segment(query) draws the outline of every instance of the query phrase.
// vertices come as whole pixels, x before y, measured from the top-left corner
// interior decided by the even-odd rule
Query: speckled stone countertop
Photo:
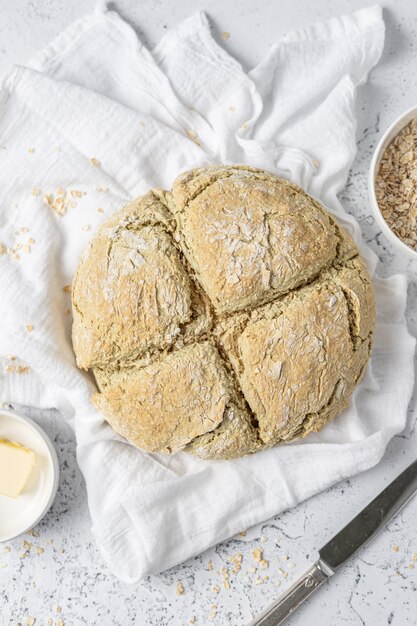
[[[56,412],[24,410],[52,436],[60,461],[62,481],[53,508],[32,533],[0,547],[0,626],[33,624],[123,626],[244,625],[278,595],[316,559],[318,548],[417,456],[416,401],[414,397],[406,430],[392,440],[382,461],[376,468],[338,485],[262,525],[168,571],[131,587],[119,582],[105,566],[92,537],[83,478],[76,464],[74,434]],[[384,1],[387,35],[384,56],[365,87],[360,88],[358,100],[358,152],[342,197],[347,210],[358,218],[366,241],[382,260],[378,271],[385,276],[400,271],[407,272],[410,281],[408,315],[410,330],[417,335],[417,266],[395,251],[380,232],[368,208],[366,178],[372,152],[382,132],[397,115],[417,103],[417,4],[414,0]],[[417,497],[364,549],[287,622],[289,626],[326,624],[357,626],[406,626],[417,625]],[[150,47],[157,42],[163,31],[198,9],[206,9],[220,30],[230,32],[230,39],[223,43],[248,69],[260,60],[270,44],[293,28],[367,5],[359,0],[327,0],[280,2],[241,0],[165,0],[120,0],[113,5],[137,30]],[[93,9],[93,0],[0,0],[0,71],[3,75],[15,63],[22,63],[72,21]],[[259,567],[252,552],[259,547],[269,567]],[[237,554],[243,556],[240,570],[227,559]]]

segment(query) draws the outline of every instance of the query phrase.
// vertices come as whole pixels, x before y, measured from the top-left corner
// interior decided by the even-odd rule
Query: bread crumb
[[[48,539],[46,543],[49,544],[47,545],[53,544],[54,540],[52,539]]]
[[[177,582],[176,591],[176,595],[183,595],[185,592],[185,590],[182,582],[178,581],[180,582]]]
[[[31,529],[25,534],[35,537],[39,537],[40,533],[35,529]]]
[[[3,552],[6,553],[7,553],[11,552],[11,548],[8,546],[4,546],[3,548]]]
[[[31,192],[33,196],[36,196],[34,197],[41,195],[42,192],[41,189],[37,188],[33,188]]]
[[[64,621],[60,619],[58,621],[57,619],[56,626],[64,626]]]
[[[415,567],[414,563],[409,563],[408,568],[409,569],[414,569]]]
[[[223,31],[221,34],[222,37],[225,41],[229,39],[230,37],[230,33],[227,31]]]
[[[253,566],[252,566],[248,568],[248,572],[251,573],[255,573],[257,570],[257,568]]]
[[[217,605],[213,604],[212,604],[210,608],[210,615],[209,613],[210,618],[214,619],[216,617],[217,613]]]
[[[252,555],[253,559],[257,562],[260,562],[263,558],[263,550],[260,548],[256,548],[252,551]]]
[[[392,550],[395,552],[399,552],[399,546],[395,544],[392,546]]]
[[[36,240],[31,237],[28,240],[28,244],[32,244],[31,245],[37,242],[36,241]]]
[[[36,553],[40,555],[40,554],[44,553],[44,548],[39,546],[37,547],[36,548]]]
[[[106,186],[100,186],[102,187],[98,187],[97,190],[99,192],[107,193],[109,190],[110,189]]]
[[[67,308],[66,310],[65,308],[65,315],[69,316],[71,313],[71,309]]]
[[[71,293],[71,285],[66,285],[62,288],[63,290],[63,292],[67,293]]]
[[[49,618],[47,622],[47,626],[52,626],[53,622],[53,619],[51,618]]]
[[[31,616],[28,616],[26,619],[26,625],[29,626],[33,626],[35,624],[36,620],[37,619]]]
[[[57,613],[61,613],[62,611],[62,607],[59,605],[58,604],[55,608],[55,612]]]
[[[264,582],[262,578],[258,575],[255,580],[254,583],[257,585],[263,584],[263,582]]]
[[[99,167],[101,165],[101,161],[95,157],[93,157],[89,159],[91,163],[94,167]]]
[[[195,616],[192,616],[188,621],[189,624],[195,624],[196,620]]]
[[[247,535],[247,531],[242,531],[238,533],[239,536],[244,537]]]
[[[18,358],[14,355],[11,355],[9,354],[5,356],[5,359],[9,361],[14,361]]]
[[[417,561],[417,553],[415,552],[413,552],[411,556],[412,560],[413,561]]]
[[[34,328],[35,327],[31,324],[29,324],[25,326],[26,331],[28,332],[32,332]]]
[[[22,543],[22,547],[26,550],[30,550],[32,548],[33,544],[30,542],[26,540],[23,540]]]
[[[104,213],[104,208],[101,207],[96,210],[100,213]]]
[[[288,577],[288,573],[283,570],[282,568],[278,568],[277,572],[286,578]]]
[[[220,587],[217,585],[215,585],[211,587],[211,591],[214,593],[219,593],[220,591]]]
[[[211,570],[212,572],[213,568],[212,560],[210,559],[207,564],[207,568],[210,572]]]
[[[259,566],[263,569],[267,569],[269,566],[269,561],[265,559],[261,559],[259,562]]]

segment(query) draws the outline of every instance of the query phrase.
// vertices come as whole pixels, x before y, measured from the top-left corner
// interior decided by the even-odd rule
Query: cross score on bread
[[[144,451],[173,453],[183,449],[203,459],[234,458],[301,437],[320,429],[347,407],[352,391],[360,379],[370,356],[375,319],[374,295],[369,275],[352,239],[318,202],[294,184],[264,171],[244,166],[215,166],[188,171],[177,178],[171,191],[153,190],[124,207],[101,226],[83,254],[73,282],[73,344],[79,368],[92,369],[99,389],[92,400],[115,430]]]

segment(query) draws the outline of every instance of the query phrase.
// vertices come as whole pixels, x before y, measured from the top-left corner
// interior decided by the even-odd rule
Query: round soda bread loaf
[[[265,171],[243,166],[217,166],[192,170],[177,177],[171,192],[154,190],[127,205],[102,225],[84,252],[73,283],[73,344],[79,368],[92,369],[99,389],[92,400],[114,429],[143,451],[173,453],[184,450],[204,459],[231,459],[317,432],[344,409],[369,360],[375,319],[374,295],[368,272],[353,241],[321,205],[300,188]]]

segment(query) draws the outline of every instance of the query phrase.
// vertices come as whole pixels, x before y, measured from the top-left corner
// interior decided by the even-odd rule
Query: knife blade
[[[351,557],[361,548],[365,545],[390,521],[417,491],[417,459],[408,467],[378,495],[355,517],[319,550],[319,558],[314,565],[281,596],[278,600],[274,602],[262,613],[247,626],[278,626],[284,622],[294,610],[325,582]]]

